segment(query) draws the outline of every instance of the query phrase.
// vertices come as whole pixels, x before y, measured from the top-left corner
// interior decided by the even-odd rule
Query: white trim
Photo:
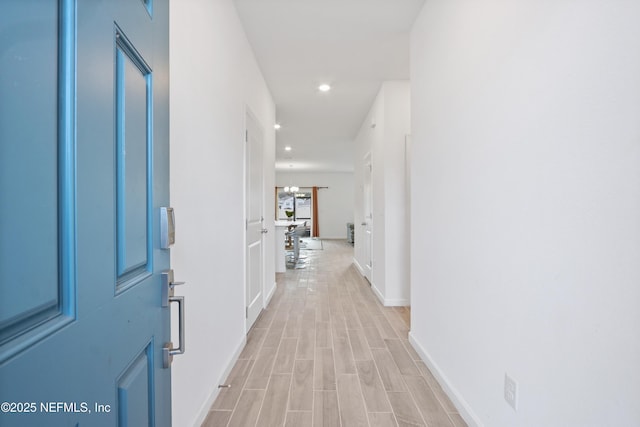
[[[410,306],[411,304],[410,299],[389,299],[385,298],[383,294],[379,290],[372,282],[371,284],[371,288],[376,296],[379,300],[385,307],[402,306]],[[364,271],[354,256],[353,261],[354,265],[362,276],[366,279]]]
[[[447,377],[438,366],[428,353],[418,342],[412,332],[409,332],[409,341],[413,347],[427,366],[441,386],[443,390],[458,410],[461,416],[470,427],[484,427],[484,425],[480,420],[471,407],[466,401],[462,395],[451,383]]]
[[[243,110],[241,136],[242,152],[242,165],[243,169],[242,174],[243,208],[242,206],[244,228],[242,231],[242,236],[243,254],[242,263],[243,267],[242,271],[243,297],[243,311],[242,316],[244,320],[244,331],[248,333],[247,322],[248,322],[247,315],[248,306],[247,299],[248,276],[247,271],[248,266],[247,263],[248,256],[247,239],[247,226],[248,222],[247,207],[247,154],[248,156],[247,147],[247,115],[251,113],[248,104],[243,103]]]
[[[384,295],[380,292],[376,285],[372,282],[371,284],[371,288],[374,292],[374,293],[381,303],[381,304],[385,305],[385,299]]]
[[[385,299],[383,305],[386,307],[401,306],[403,307],[410,306],[410,300],[406,299]]]
[[[353,259],[353,263],[354,265],[362,276],[364,277],[364,271],[362,267],[360,265],[355,257]]]
[[[231,371],[238,360],[239,357],[247,342],[246,335],[243,335],[239,345],[228,363],[226,368],[218,380],[206,401],[202,405],[194,422],[192,427],[200,427],[208,415],[213,404],[220,392],[220,388],[218,388],[218,384],[223,384],[225,379],[228,377]]]
[[[376,296],[379,300],[383,306],[387,307],[400,306],[410,306],[411,304],[410,299],[389,299],[384,297],[384,296],[372,282],[371,288]]]
[[[274,284],[271,290],[264,300],[264,307],[266,310],[266,308],[269,304],[277,288],[277,282],[274,282]]]

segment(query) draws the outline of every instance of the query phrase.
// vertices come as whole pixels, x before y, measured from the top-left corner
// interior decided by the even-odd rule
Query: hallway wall
[[[330,188],[318,189],[319,207],[318,215],[320,219],[319,224],[320,237],[332,239],[346,239],[346,222],[353,222],[353,172],[276,172],[276,185],[280,187],[295,185],[300,187],[325,186]]]
[[[275,137],[273,127],[275,120],[275,106],[255,60],[231,0],[182,0],[171,2],[171,198],[176,216],[176,242],[171,255],[176,280],[187,282],[175,292],[186,297],[186,353],[174,359],[172,376],[173,386],[173,426],[199,426],[218,391],[217,385],[223,382],[226,370],[245,341],[244,288],[244,149],[245,109],[250,108],[264,129],[264,150],[265,190],[275,186]],[[265,260],[267,286],[273,288],[275,281],[275,263],[272,249]],[[274,249],[273,224],[266,224],[270,231],[266,236],[265,247]],[[265,207],[274,206],[273,190],[265,191]],[[173,312],[174,333],[178,320]]]
[[[524,426],[636,426],[640,424],[640,285],[640,56],[640,3],[621,1],[494,1],[433,0],[426,3],[414,27],[411,46],[412,118],[412,339],[472,425],[499,427]],[[502,397],[506,372],[518,382],[517,412]]]
[[[383,83],[369,112],[362,124],[355,141],[354,173],[355,181],[354,201],[355,207],[355,252],[354,259],[361,272],[367,262],[364,249],[364,226],[361,225],[364,220],[364,171],[365,157],[369,153],[372,166],[372,184],[373,226],[372,258],[373,266],[372,288],[383,304],[393,306],[407,306],[410,299],[408,226],[405,213],[407,207],[405,169],[405,138],[410,132],[410,86],[408,81],[388,81]]]

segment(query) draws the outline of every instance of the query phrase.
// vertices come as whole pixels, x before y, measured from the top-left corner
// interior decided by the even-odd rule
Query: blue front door
[[[160,272],[169,269],[169,253],[159,246],[159,210],[169,204],[168,0],[116,0],[102,1],[68,0],[3,0],[0,15],[0,426],[170,426],[170,370],[163,367],[162,348],[169,339],[169,308],[162,308]]]

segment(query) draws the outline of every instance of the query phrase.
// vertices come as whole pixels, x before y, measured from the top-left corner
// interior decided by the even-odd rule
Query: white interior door
[[[364,207],[363,212],[364,216],[362,224],[363,231],[364,261],[365,259],[364,272],[365,276],[371,284],[372,280],[372,248],[373,234],[372,193],[372,163],[370,153],[365,157],[364,166]]]
[[[262,154],[263,146],[263,140],[262,131],[255,118],[247,111],[246,118],[246,131],[245,135],[246,145],[246,253],[246,330],[248,331],[254,323],[263,308],[263,300],[262,295],[264,271],[263,253],[264,249],[263,237],[266,232],[263,222],[263,158]]]
[[[403,232],[405,237],[407,252],[410,255],[411,253],[411,235],[410,231],[411,227],[411,163],[412,155],[411,151],[412,147],[412,138],[410,134],[405,135],[405,225],[403,228]],[[411,255],[409,258],[407,268],[410,273],[411,270]],[[409,292],[408,296],[410,300],[411,287],[409,285]],[[408,283],[412,283],[410,279]]]

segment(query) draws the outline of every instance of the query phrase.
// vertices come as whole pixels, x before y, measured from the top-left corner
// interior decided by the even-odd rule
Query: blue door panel
[[[151,150],[149,120],[152,116],[151,96],[152,90],[152,73],[146,62],[122,32],[118,31],[116,35],[116,85],[117,103],[116,124],[117,146],[116,158],[117,166],[117,236],[118,282],[122,283],[134,277],[149,272],[148,259],[151,249],[151,243],[148,237],[148,230],[151,195],[149,183],[150,173],[149,167]]]
[[[153,0],[143,0],[143,2],[145,5],[150,16],[153,16]]]
[[[37,8],[35,15],[29,5],[17,1],[15,6],[0,15],[0,208],[3,212],[0,221],[0,282],[21,285],[0,287],[0,332],[0,343],[38,323],[44,317],[49,317],[58,313],[59,284],[58,233],[58,152],[60,145],[58,138],[58,61],[58,12],[55,4],[47,4]]]
[[[170,339],[169,309],[161,307],[160,273],[169,268],[169,252],[159,248],[159,207],[169,205],[168,0],[154,0],[151,15],[150,2],[126,0],[93,2],[66,0],[39,2],[13,0],[4,2],[0,20],[0,232],[4,238],[0,240],[0,402],[34,403],[35,411],[0,412],[0,426],[114,426],[126,421],[130,425],[170,426],[171,421],[170,370],[162,367],[162,345]],[[117,40],[117,32],[126,35],[127,44]]]
[[[153,385],[151,381],[153,372],[152,367],[153,356],[152,358],[153,347],[149,345],[144,350],[127,369],[118,382],[118,422],[119,427],[149,427],[153,426]]]

